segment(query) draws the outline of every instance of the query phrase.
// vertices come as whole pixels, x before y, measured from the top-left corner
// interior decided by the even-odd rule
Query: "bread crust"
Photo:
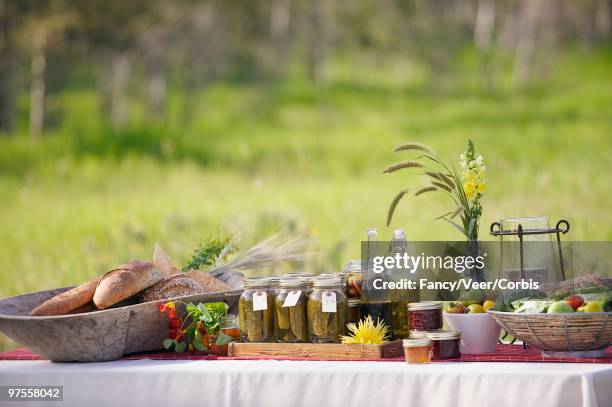
[[[142,302],[147,302],[165,299],[169,299],[202,293],[205,290],[199,282],[191,278],[185,277],[181,275],[177,275],[166,279],[165,279],[144,291],[140,300]]]
[[[227,291],[231,290],[231,287],[229,285],[205,272],[200,271],[196,270],[192,270],[181,274],[187,277],[191,278],[197,281],[201,284],[204,289],[204,293]]]
[[[121,301],[133,296],[149,287],[153,286],[164,278],[164,274],[150,262],[132,261],[118,267],[106,273],[102,278],[98,284],[93,297],[93,301],[99,309],[106,309]]]
[[[64,315],[71,313],[92,301],[97,286],[101,278],[97,277],[69,290],[59,294],[42,303],[42,304],[30,311],[30,316],[41,316]]]

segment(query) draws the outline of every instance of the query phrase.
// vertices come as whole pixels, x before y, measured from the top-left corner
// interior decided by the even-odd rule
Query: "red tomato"
[[[577,295],[572,295],[566,299],[565,302],[569,305],[575,310],[576,310],[581,306],[583,305],[584,301],[584,300],[581,296]]]

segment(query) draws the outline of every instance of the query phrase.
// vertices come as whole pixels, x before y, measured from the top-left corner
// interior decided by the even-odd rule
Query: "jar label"
[[[336,301],[336,293],[332,291],[324,291],[322,294],[322,312],[329,312],[333,313],[337,312]]]
[[[299,299],[302,292],[299,290],[291,290],[287,295],[285,300],[283,304],[283,307],[291,307],[296,305]]]
[[[266,310],[267,308],[267,301],[266,292],[264,291],[258,291],[253,294],[253,311],[257,311]]]

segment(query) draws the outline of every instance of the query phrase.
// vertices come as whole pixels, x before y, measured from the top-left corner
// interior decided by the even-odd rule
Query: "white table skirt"
[[[484,406],[557,407],[564,406],[612,407],[612,365],[596,364],[534,363],[438,363],[427,365],[411,365],[396,362],[234,361],[173,361],[135,360],[85,364],[38,361],[0,361],[0,385],[63,385],[65,401],[48,403],[52,406],[215,406],[313,407],[404,406],[457,406],[473,407]],[[22,406],[28,403],[5,403],[11,406]],[[42,402],[29,402],[33,406],[42,406]]]

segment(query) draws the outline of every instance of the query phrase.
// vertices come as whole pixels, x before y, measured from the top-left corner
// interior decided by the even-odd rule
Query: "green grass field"
[[[570,56],[556,60],[559,65],[546,82],[523,92],[502,86],[486,91],[475,85],[473,76],[461,72],[451,87],[443,88],[392,78],[386,75],[333,79],[322,88],[301,80],[288,80],[266,85],[219,83],[208,87],[189,105],[179,92],[171,93],[169,114],[155,122],[148,122],[135,100],[133,123],[124,132],[110,132],[99,114],[94,90],[77,88],[49,98],[49,109],[60,121],[38,145],[31,145],[24,136],[0,139],[0,297],[75,284],[129,259],[149,259],[155,242],[161,243],[180,264],[204,237],[238,230],[252,241],[283,229],[311,236],[313,249],[322,252],[307,268],[317,271],[335,271],[346,261],[359,256],[359,243],[369,226],[380,226],[384,237],[391,235],[393,226],[405,228],[410,240],[463,239],[459,233],[434,217],[452,209],[443,197],[427,195],[402,201],[391,229],[383,228],[388,202],[401,187],[420,185],[421,179],[410,172],[382,175],[383,167],[402,158],[390,150],[400,142],[412,140],[430,145],[443,157],[456,160],[471,137],[486,160],[489,188],[485,198],[481,234],[484,239],[490,222],[509,216],[547,215],[552,221],[563,217],[572,223],[571,240],[612,240],[610,165],[612,146],[612,57],[608,49],[584,57]],[[5,338],[0,340],[0,349],[14,346]]]

